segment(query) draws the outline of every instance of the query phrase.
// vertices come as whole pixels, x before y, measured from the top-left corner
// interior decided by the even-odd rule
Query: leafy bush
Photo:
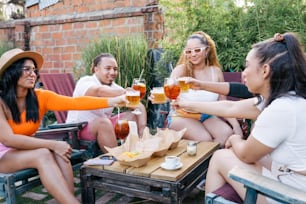
[[[6,43],[0,41],[0,56],[5,52],[9,50],[9,45]]]
[[[96,56],[102,53],[110,53],[114,56],[117,61],[119,68],[119,73],[117,79],[117,83],[124,87],[130,86],[133,78],[138,77],[144,68],[144,78],[147,78],[147,71],[145,68],[145,62],[147,50],[147,43],[143,37],[121,37],[123,38],[104,36],[99,41],[93,42],[86,47],[82,52],[83,67],[85,67],[85,72],[80,75],[91,74],[90,68],[91,70],[92,61]]]
[[[187,37],[192,33],[196,31],[201,30],[209,34],[216,44],[219,59],[224,71],[242,71],[246,54],[250,49],[251,45],[259,41],[272,37],[275,33],[294,32],[298,33],[304,46],[306,42],[305,10],[306,6],[303,0],[282,0],[281,3],[277,0],[262,0],[244,1],[249,3],[249,6],[239,7],[233,3],[235,0],[212,0],[182,0],[178,1],[160,0],[160,4],[164,7],[165,12],[166,26],[168,30],[168,36],[161,43],[164,49],[174,54],[172,61],[177,61],[180,54],[185,44]]]

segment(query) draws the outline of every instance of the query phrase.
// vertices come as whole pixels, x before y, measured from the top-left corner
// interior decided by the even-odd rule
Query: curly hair
[[[209,48],[208,51],[205,62],[205,66],[212,66],[217,67],[221,69],[221,66],[218,60],[216,48],[215,43],[209,35],[202,31],[197,31],[195,32],[187,38],[187,41],[191,39],[196,39],[200,40],[201,43]],[[186,76],[194,77],[193,69],[193,65],[188,61],[186,55],[182,52],[178,61],[177,65],[184,64],[184,71]]]

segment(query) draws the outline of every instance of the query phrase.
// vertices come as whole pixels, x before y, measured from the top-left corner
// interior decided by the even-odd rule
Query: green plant
[[[134,77],[139,76],[141,72],[145,67],[145,61],[147,49],[147,43],[143,37],[124,37],[120,38],[116,37],[103,36],[99,41],[93,42],[86,47],[82,52],[82,58],[86,71],[87,72],[83,74],[90,74],[90,70],[92,61],[95,57],[101,53],[111,53],[117,60],[120,72],[117,78],[117,83],[124,87],[130,86]],[[146,79],[147,73],[145,69],[144,76]]]
[[[201,30],[209,34],[216,43],[218,55],[220,62],[224,71],[240,71],[243,69],[245,57],[252,44],[267,38],[272,37],[275,33],[292,32],[298,33],[304,46],[306,42],[306,20],[305,9],[306,7],[305,0],[283,0],[281,3],[277,0],[245,0],[245,7],[240,7],[235,4],[233,0],[192,0],[194,1],[186,0],[173,1],[165,0],[160,0],[161,5],[165,11],[166,26],[168,30],[167,37],[161,43],[164,49],[174,54],[173,59],[177,60],[186,41],[187,36],[196,31]]]
[[[0,56],[5,52],[8,50],[9,50],[9,45],[6,43],[0,41]]]

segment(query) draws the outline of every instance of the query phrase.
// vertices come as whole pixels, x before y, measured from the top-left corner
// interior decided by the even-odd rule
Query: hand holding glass
[[[144,95],[145,97],[146,91],[146,83],[145,79],[141,78],[134,78],[133,81],[132,87],[135,91],[136,90],[140,92],[140,99],[143,99]],[[133,113],[137,115],[141,114],[141,110],[140,112],[139,108],[137,108],[131,113]]]
[[[189,84],[187,82],[187,78],[186,77],[182,77],[178,79],[181,91],[182,92],[188,92],[189,90]]]
[[[134,78],[133,81],[132,87],[135,91],[136,90],[140,91],[140,97],[142,100],[145,95],[146,93],[146,83],[145,79],[141,78],[142,79],[136,78]]]
[[[164,91],[166,96],[173,102],[176,100],[180,93],[180,87],[178,82],[179,81],[173,78],[165,78],[164,83]],[[175,111],[174,109],[173,116],[175,115]]]

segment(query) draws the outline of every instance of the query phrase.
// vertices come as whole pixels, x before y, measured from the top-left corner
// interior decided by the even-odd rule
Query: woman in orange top
[[[80,203],[74,195],[73,176],[72,168],[70,162],[70,158],[72,150],[69,144],[63,141],[59,141],[40,139],[32,137],[38,129],[45,113],[49,110],[82,110],[102,108],[125,104],[125,95],[112,98],[90,97],[79,97],[75,98],[59,95],[53,92],[45,90],[34,89],[38,73],[43,63],[43,58],[38,52],[25,51],[18,49],[13,49],[4,53],[0,59],[0,78],[1,82],[0,93],[1,97],[0,102],[0,122],[1,126],[0,143],[0,172],[5,173],[9,173],[28,168],[35,168],[38,170],[42,183],[49,193],[60,203]]]

